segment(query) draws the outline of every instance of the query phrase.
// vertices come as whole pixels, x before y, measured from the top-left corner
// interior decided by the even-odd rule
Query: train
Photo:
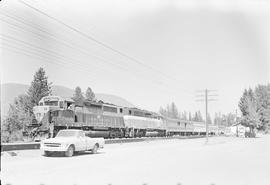
[[[117,138],[155,137],[161,136],[160,137],[180,135],[205,135],[206,133],[205,122],[199,122],[176,119],[166,117],[158,113],[141,109],[134,107],[125,107],[101,101],[93,101],[85,100],[79,104],[74,102],[73,99],[59,96],[46,96],[41,99],[38,105],[33,108],[34,120],[27,126],[28,130],[23,133],[27,136],[34,137],[44,135],[48,135],[45,137],[53,137],[62,129],[79,129],[84,130],[87,136],[92,137]],[[220,133],[220,128],[215,125],[210,125],[208,130],[210,135],[215,135]]]

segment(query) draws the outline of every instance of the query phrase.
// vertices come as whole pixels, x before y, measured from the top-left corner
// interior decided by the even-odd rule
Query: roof
[[[56,101],[62,100],[60,101],[65,101],[74,103],[74,100],[69,97],[64,97],[53,95],[49,96],[46,96],[41,99],[41,100],[45,101],[43,100],[50,99],[54,99],[54,98],[58,100]]]

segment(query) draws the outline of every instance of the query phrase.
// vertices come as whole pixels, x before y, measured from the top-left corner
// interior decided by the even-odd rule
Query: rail
[[[178,139],[184,139],[201,138],[206,136],[174,136],[172,137],[151,137],[133,138],[123,138],[109,139],[105,139],[105,144],[109,144],[126,143],[137,142],[148,141],[159,140]],[[24,150],[39,149],[40,147],[40,142],[32,142],[28,143],[2,143],[1,146],[1,152],[6,151],[20,150]]]

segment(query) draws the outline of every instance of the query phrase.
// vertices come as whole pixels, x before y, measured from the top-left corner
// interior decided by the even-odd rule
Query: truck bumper
[[[63,146],[55,147],[42,146],[41,145],[40,150],[45,151],[50,151],[55,152],[53,151],[58,152],[62,152],[67,151],[68,145],[67,147]]]

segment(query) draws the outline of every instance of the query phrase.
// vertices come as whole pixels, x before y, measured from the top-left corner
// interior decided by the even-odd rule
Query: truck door
[[[89,146],[88,145],[87,138],[82,130],[80,133],[79,131],[79,137],[81,148],[81,150],[88,150]]]

